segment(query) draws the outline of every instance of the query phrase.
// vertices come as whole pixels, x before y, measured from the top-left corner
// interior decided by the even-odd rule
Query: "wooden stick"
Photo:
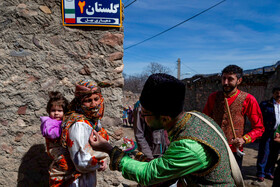
[[[225,100],[226,107],[230,121],[232,131],[235,139],[236,139],[236,136],[233,123],[231,115],[230,110],[228,103],[227,98],[223,99]],[[246,155],[244,153],[240,151],[238,147],[236,147],[237,154],[241,156]]]
[[[233,123],[231,115],[230,110],[227,99],[226,97],[224,98],[225,102],[227,111],[230,121],[231,128],[234,136],[235,139],[236,137],[236,133],[235,132]]]

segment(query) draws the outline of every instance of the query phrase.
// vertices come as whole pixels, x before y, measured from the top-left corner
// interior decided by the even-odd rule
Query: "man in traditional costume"
[[[212,119],[202,113],[196,112],[187,113],[183,111],[185,94],[185,87],[184,83],[172,76],[160,73],[151,75],[146,82],[142,91],[140,98],[142,116],[150,127],[154,129],[160,129],[164,128],[168,133],[168,137],[170,141],[170,145],[162,157],[156,158],[148,162],[142,162],[132,159],[124,152],[117,147],[113,147],[105,140],[94,131],[92,133],[90,137],[90,143],[93,149],[106,152],[110,157],[110,169],[121,171],[123,176],[129,180],[133,180],[143,185],[150,185],[172,180],[177,180],[177,186],[185,184],[192,186],[235,186],[228,153],[232,154],[226,142],[223,143],[224,136],[222,131]],[[236,163],[238,171],[240,171]]]
[[[203,113],[204,113],[214,119],[215,122],[220,126],[224,133],[233,152],[240,169],[242,168],[243,153],[243,144],[248,143],[254,142],[258,138],[262,136],[264,129],[262,115],[260,108],[257,101],[252,95],[242,91],[238,90],[238,85],[240,85],[242,81],[243,69],[235,65],[230,65],[223,69],[222,74],[222,83],[223,91],[218,91],[211,94],[210,95],[204,108]],[[245,134],[244,135],[245,120],[245,116],[247,116],[251,123],[251,131]],[[238,155],[238,151],[240,150]]]

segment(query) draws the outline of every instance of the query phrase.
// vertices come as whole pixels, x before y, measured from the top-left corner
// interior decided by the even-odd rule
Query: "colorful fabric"
[[[247,94],[247,96],[244,101],[242,106],[241,115],[246,116],[247,116],[249,120],[251,123],[251,128],[252,130],[246,134],[243,134],[242,138],[244,135],[246,139],[252,141],[250,142],[254,142],[257,138],[261,137],[264,131],[262,113],[259,106],[257,101],[256,100],[251,94]],[[218,92],[214,92],[209,96],[206,104],[202,112],[211,117],[213,117],[214,113],[213,115],[214,110],[213,109],[215,105],[216,97]],[[232,97],[228,97],[227,100],[230,107],[237,98],[240,93],[240,90],[238,90],[237,94]],[[231,148],[233,152],[237,152],[234,146],[230,145]],[[242,152],[243,148],[243,147],[239,148]],[[231,115],[233,116],[234,115],[231,111]],[[217,123],[220,125],[222,124]]]
[[[87,187],[88,186],[96,186],[96,170],[99,169],[107,155],[106,153],[92,150],[92,149],[89,143],[89,139],[91,132],[93,129],[90,122],[86,120],[80,120],[75,123],[69,128],[68,133],[67,146],[71,160],[72,160],[76,170],[82,175],[73,182],[79,186],[84,186],[85,183]],[[98,133],[106,139],[109,139],[107,132],[102,128]]]
[[[191,186],[196,184],[213,185],[221,184],[221,186],[234,186],[234,182],[231,173],[229,157],[227,151],[226,145],[223,142],[220,136],[216,133],[214,129],[213,129],[198,117],[190,114],[187,114],[183,120],[187,121],[180,124],[186,124],[181,127],[179,123],[177,128],[173,128],[173,131],[168,134],[174,140],[186,139],[185,138],[194,140],[206,146],[211,155],[212,159],[211,165],[207,169],[198,171],[193,173],[186,177],[187,182]],[[225,136],[222,130],[214,120],[203,114],[198,112],[194,112],[203,117],[213,124],[217,128],[221,134],[225,137]]]
[[[140,101],[137,101],[134,105],[134,110],[140,106]]]
[[[70,157],[68,150],[64,148],[61,146],[55,146],[57,147],[51,149],[53,154],[54,153],[55,153],[55,157],[53,157],[53,161],[50,166],[49,171],[49,186],[52,187],[68,186],[79,177],[82,175],[77,171],[76,170],[74,165]],[[51,145],[53,143],[46,140],[47,145]]]
[[[162,157],[154,159],[148,162],[142,162],[135,160],[131,159],[129,156],[125,156],[123,152],[116,152],[111,155],[118,155],[119,157],[113,156],[114,160],[111,164],[111,169],[117,169],[122,172],[123,176],[127,179],[136,181],[140,184],[147,186],[147,185],[151,185],[181,177],[200,170],[206,169],[210,165],[211,161],[211,155],[205,152],[204,146],[193,140],[185,139],[180,141],[172,142],[169,148]],[[118,158],[124,156],[121,160]]]
[[[41,124],[41,132],[44,137],[51,139],[56,139],[60,137],[61,133],[61,125],[62,121],[54,120],[56,119],[51,119],[50,117],[46,116],[42,116],[41,118],[40,116]]]
[[[61,153],[61,147],[59,141],[59,140],[61,133],[61,125],[62,121],[59,121],[51,118],[47,116],[42,116],[44,117],[40,117],[41,123],[41,132],[46,141],[47,154],[48,154],[51,159],[54,159],[59,157]],[[65,167],[67,167],[66,165]]]
[[[123,119],[127,119],[128,115],[128,109],[125,108],[123,111],[122,119],[123,117]]]
[[[87,107],[83,105],[81,105],[81,111],[80,109],[81,113],[82,113],[87,117],[91,119],[97,120],[95,119],[101,119],[103,117],[104,111],[104,100],[101,94],[98,94],[100,98],[101,102],[100,104],[95,107]]]
[[[128,179],[136,181],[141,184],[146,185],[150,185],[174,179],[184,178],[189,186],[235,186],[231,173],[226,147],[222,142],[214,130],[197,117],[190,114],[186,114],[168,133],[171,142],[167,150],[162,157],[154,159],[149,162],[140,162],[132,159],[115,147],[110,154],[111,159],[110,164],[111,169],[117,169],[122,172],[123,176]],[[214,121],[207,116],[200,113],[198,113],[210,121],[223,133],[222,131]]]
[[[103,135],[104,133],[107,134],[107,132],[99,126],[99,120],[95,121],[92,121],[84,115],[83,114],[79,114],[74,112],[69,112],[65,117],[65,119],[62,126],[61,142],[61,144],[63,147],[67,147],[67,144],[69,140],[68,138],[69,134],[68,132],[70,127],[75,123],[78,122],[83,122],[87,124],[97,131],[101,131],[101,133],[104,139],[109,140],[108,134],[107,136]]]
[[[101,128],[99,121],[97,122],[92,122],[83,115],[75,113],[68,113],[65,117],[64,122],[62,126],[62,134],[60,140],[59,152],[57,153],[58,157],[54,159],[53,163],[50,168],[50,184],[59,186],[67,183],[68,184],[80,186],[83,184],[87,184],[91,186],[96,186],[96,171],[100,166],[107,155],[103,152],[93,151],[88,141],[91,133],[92,129],[95,129],[102,137],[108,141],[109,137],[105,129]]]
[[[54,187],[63,186],[67,184],[70,184],[80,176],[80,173],[76,172],[75,167],[70,157],[69,153],[67,149],[61,146],[59,138],[55,139],[45,138],[46,141],[47,153],[52,160],[53,160],[50,166],[49,171],[49,186]]]
[[[231,124],[224,97],[224,93],[222,91],[217,93],[215,101],[215,104],[213,108],[213,115],[211,116],[214,120],[220,126],[224,133],[228,142],[228,144],[231,144],[232,139],[234,139],[234,134],[232,129]],[[236,137],[240,138],[242,137],[244,133],[245,119],[243,115],[242,115],[240,111],[242,111],[243,104],[248,94],[248,93],[244,92],[240,92],[237,96],[235,100],[233,101],[229,107],[232,120]],[[232,149],[234,150],[235,149],[232,145]],[[250,140],[249,138],[246,139]]]
[[[47,153],[49,156],[53,161],[50,167],[49,172],[50,175],[49,180],[49,185],[52,187],[56,187],[71,183],[72,182],[77,178],[81,175],[80,174],[75,172],[75,168],[67,150],[61,146],[60,141],[61,129],[61,125],[62,121],[59,121],[46,116],[42,117],[40,117],[41,122],[41,132],[44,137],[45,137],[46,143]],[[68,171],[73,171],[71,172]]]
[[[89,94],[96,93],[100,93],[100,88],[99,88],[97,83],[93,81],[87,80],[81,80],[77,82],[76,85],[75,93],[75,97],[82,97]]]

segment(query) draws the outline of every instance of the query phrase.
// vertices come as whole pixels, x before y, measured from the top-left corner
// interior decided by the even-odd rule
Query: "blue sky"
[[[124,50],[124,73],[131,75],[140,73],[152,62],[156,62],[168,67],[172,70],[172,75],[177,76],[176,62],[179,57],[181,60],[181,70],[182,78],[190,77],[196,74],[203,74],[218,73],[226,66],[230,64],[235,64],[243,68],[244,70],[257,68],[274,64],[280,59],[280,0],[228,0],[223,3],[199,16],[155,38],[134,47]],[[124,10],[124,48],[128,47],[155,35],[185,20],[219,2],[221,0],[138,0]],[[127,5],[134,0],[123,0],[124,5]]]

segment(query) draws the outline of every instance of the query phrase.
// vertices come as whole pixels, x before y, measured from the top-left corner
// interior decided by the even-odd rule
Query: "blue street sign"
[[[63,25],[68,26],[97,26],[118,27],[122,27],[122,5],[121,0],[62,0],[62,9],[63,21]]]

